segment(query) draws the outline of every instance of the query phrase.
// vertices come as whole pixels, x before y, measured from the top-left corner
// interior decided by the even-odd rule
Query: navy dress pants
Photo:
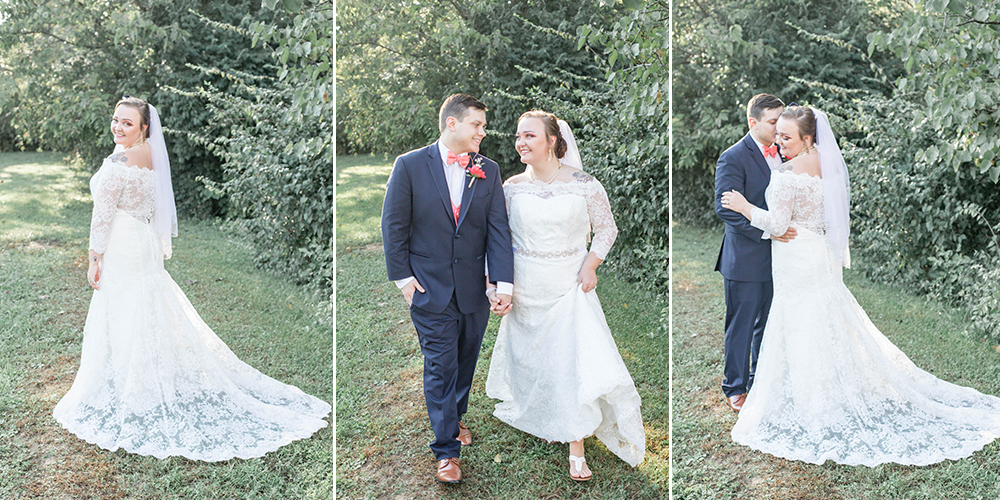
[[[460,313],[454,295],[447,308],[442,313],[433,313],[411,306],[411,317],[417,332],[424,359],[423,385],[426,405],[435,439],[430,446],[437,460],[460,456],[461,443],[457,439],[459,432],[459,421],[468,409],[469,395],[482,340],[489,318],[489,309],[467,314]]]
[[[724,379],[721,388],[727,397],[748,393],[752,384],[761,342],[773,295],[773,282],[744,282],[725,279],[724,284],[726,306],[724,347],[725,353]]]

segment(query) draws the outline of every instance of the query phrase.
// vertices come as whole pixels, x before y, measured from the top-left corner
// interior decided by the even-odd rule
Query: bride
[[[143,100],[127,96],[117,103],[110,125],[117,147],[89,182],[94,201],[90,238],[88,281],[95,290],[86,319],[80,366],[72,387],[53,410],[55,420],[82,439],[111,451],[122,448],[129,452],[161,458],[179,456],[206,461],[259,457],[292,441],[308,437],[327,424],[323,419],[331,410],[330,405],[293,387],[270,378],[239,360],[200,318],[191,304],[165,270],[162,261],[171,256],[171,237],[178,235],[169,163],[157,110]]]
[[[527,170],[510,178],[504,186],[515,253],[514,290],[510,313],[503,317],[492,357],[486,385],[487,396],[500,400],[493,414],[502,421],[545,440],[569,443],[570,476],[575,481],[587,481],[592,475],[584,457],[583,439],[594,434],[613,452],[634,467],[644,459],[645,436],[639,408],[640,397],[616,347],[595,291],[597,280],[596,271],[618,235],[605,190],[598,181],[581,170],[582,163],[569,125],[547,112],[529,111],[519,118],[515,145]],[[589,252],[586,246],[593,226],[594,237]]]
[[[917,367],[874,326],[842,281],[842,267],[849,267],[848,236],[849,187],[846,166],[825,113],[806,107],[792,106],[782,113],[776,127],[783,152],[793,159],[772,173],[766,193],[768,212],[749,204],[739,192],[731,191],[723,194],[723,206],[743,214],[753,226],[773,234],[782,234],[790,225],[798,229],[798,236],[789,242],[772,244],[774,296],[761,347],[755,381],[731,434],[734,441],[779,457],[820,464],[828,460],[843,464],[873,466],[884,463],[924,465],[968,456],[1000,436],[1000,399],[940,380]]]

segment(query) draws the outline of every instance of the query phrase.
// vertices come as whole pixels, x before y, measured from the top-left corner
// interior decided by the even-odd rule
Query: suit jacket
[[[479,159],[486,178],[473,180],[470,188],[468,176],[464,179],[459,219],[456,225],[439,149],[437,143],[397,156],[388,183],[382,214],[381,225],[388,278],[394,280],[414,276],[427,293],[414,293],[413,306],[436,314],[444,311],[454,293],[461,313],[467,314],[489,308],[484,275],[488,261],[490,281],[513,282],[513,254],[506,207],[498,165],[484,156],[471,153],[470,166]]]
[[[771,280],[771,239],[762,239],[763,231],[750,225],[749,221],[740,213],[721,207],[721,196],[726,191],[737,190],[752,204],[766,210],[767,206],[764,194],[770,180],[771,172],[752,136],[748,135],[725,151],[718,160],[716,170],[714,206],[716,214],[725,222],[725,233],[715,270],[720,272],[726,279],[749,282],[765,282]]]

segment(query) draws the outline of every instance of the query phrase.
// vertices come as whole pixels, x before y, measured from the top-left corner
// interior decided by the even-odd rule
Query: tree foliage
[[[161,112],[173,163],[175,190],[180,211],[201,217],[223,213],[226,202],[195,179],[201,177],[222,181],[220,161],[186,135],[214,121],[203,101],[165,92],[164,86],[195,89],[207,83],[226,90],[230,82],[220,75],[207,75],[186,65],[210,65],[228,70],[250,71],[270,61],[269,51],[251,47],[250,41],[237,33],[204,29],[203,17],[246,27],[256,15],[281,24],[281,15],[260,11],[259,0],[244,0],[222,3],[213,2],[152,0],[115,3],[84,1],[79,2],[11,0],[0,7],[5,19],[0,26],[0,66],[13,83],[0,87],[0,109],[8,113],[19,144],[74,153],[88,167],[95,170],[112,148],[107,126],[112,107],[122,95],[131,95],[151,101]]]
[[[662,284],[666,280],[669,225],[668,112],[669,9],[666,1],[607,6],[594,2],[520,0],[506,3],[492,0],[401,3],[384,1],[370,2],[340,2],[338,14],[338,151],[371,151],[395,154],[432,142],[438,135],[436,110],[445,96],[459,91],[479,96],[489,107],[490,137],[483,145],[483,153],[498,160],[506,177],[522,170],[512,137],[519,115],[532,108],[546,109],[566,120],[575,131],[586,168],[600,180],[608,191],[621,233],[609,261],[631,276]]]
[[[350,142],[337,144],[339,152],[366,151],[395,155],[430,143],[438,137],[438,108],[446,96],[459,92],[475,95],[488,105],[489,136],[482,146],[482,153],[498,161],[505,176],[522,169],[512,141],[519,115],[541,104],[528,96],[528,89],[537,88],[542,94],[573,100],[573,89],[594,89],[595,79],[604,73],[590,53],[577,50],[576,27],[591,24],[603,25],[614,9],[602,9],[594,2],[519,0],[505,3],[489,0],[411,2],[350,0],[338,3],[338,135]]]
[[[302,11],[288,13],[292,21],[286,26],[257,22],[245,29],[204,18],[206,29],[236,32],[258,44],[264,44],[277,64],[261,67],[256,73],[226,72],[218,68],[198,68],[206,75],[222,74],[230,83],[227,90],[208,86],[193,92],[167,87],[174,94],[206,101],[214,119],[213,123],[190,135],[192,139],[223,159],[224,183],[201,179],[209,188],[228,200],[231,225],[252,242],[257,265],[282,274],[316,291],[328,294],[332,291],[333,221],[332,121],[333,103],[331,90],[333,41],[329,28],[333,20],[333,2],[326,0],[291,3]],[[272,3],[278,9],[285,9],[290,2]]]
[[[113,147],[106,129],[112,107],[124,93],[146,99],[159,109],[167,135],[178,210],[195,216],[229,215],[233,227],[246,235],[254,246],[257,263],[328,294],[331,290],[333,234],[332,128],[333,6],[331,0],[267,0],[234,0],[227,2],[137,0],[120,3],[11,0],[0,5],[0,71],[11,78],[0,79],[0,141],[11,134],[12,147],[36,147],[74,153],[93,170]]]
[[[863,49],[869,32],[883,28],[889,22],[881,12],[890,11],[877,3],[858,0],[830,2],[759,0],[752,2],[724,1],[707,4],[699,0],[678,0],[674,5],[679,17],[675,20],[673,146],[674,176],[674,218],[704,224],[718,224],[712,208],[714,169],[719,155],[748,132],[745,105],[751,96],[763,92],[775,95],[787,103],[824,99],[842,102],[849,99],[858,91],[889,93],[896,67],[880,54],[869,58]]]
[[[965,308],[969,315],[970,333],[1000,339],[1000,239],[1000,193],[997,189],[1000,112],[1000,88],[996,55],[1000,49],[1000,15],[996,14],[996,2],[985,0],[962,2],[935,0],[913,4],[892,28],[869,34],[869,51],[897,57],[904,70],[896,80],[893,95],[861,97],[844,110],[863,136],[844,149],[852,169],[854,240],[865,252],[864,270],[875,279],[902,283]]]

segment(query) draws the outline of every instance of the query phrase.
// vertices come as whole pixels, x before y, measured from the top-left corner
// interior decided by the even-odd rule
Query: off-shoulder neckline
[[[783,174],[787,173],[799,177],[803,177],[801,176],[807,177],[811,179],[822,180],[822,176],[816,176],[812,175],[807,172],[801,172],[797,173],[792,170],[787,170],[783,171],[778,171],[778,173]]]

